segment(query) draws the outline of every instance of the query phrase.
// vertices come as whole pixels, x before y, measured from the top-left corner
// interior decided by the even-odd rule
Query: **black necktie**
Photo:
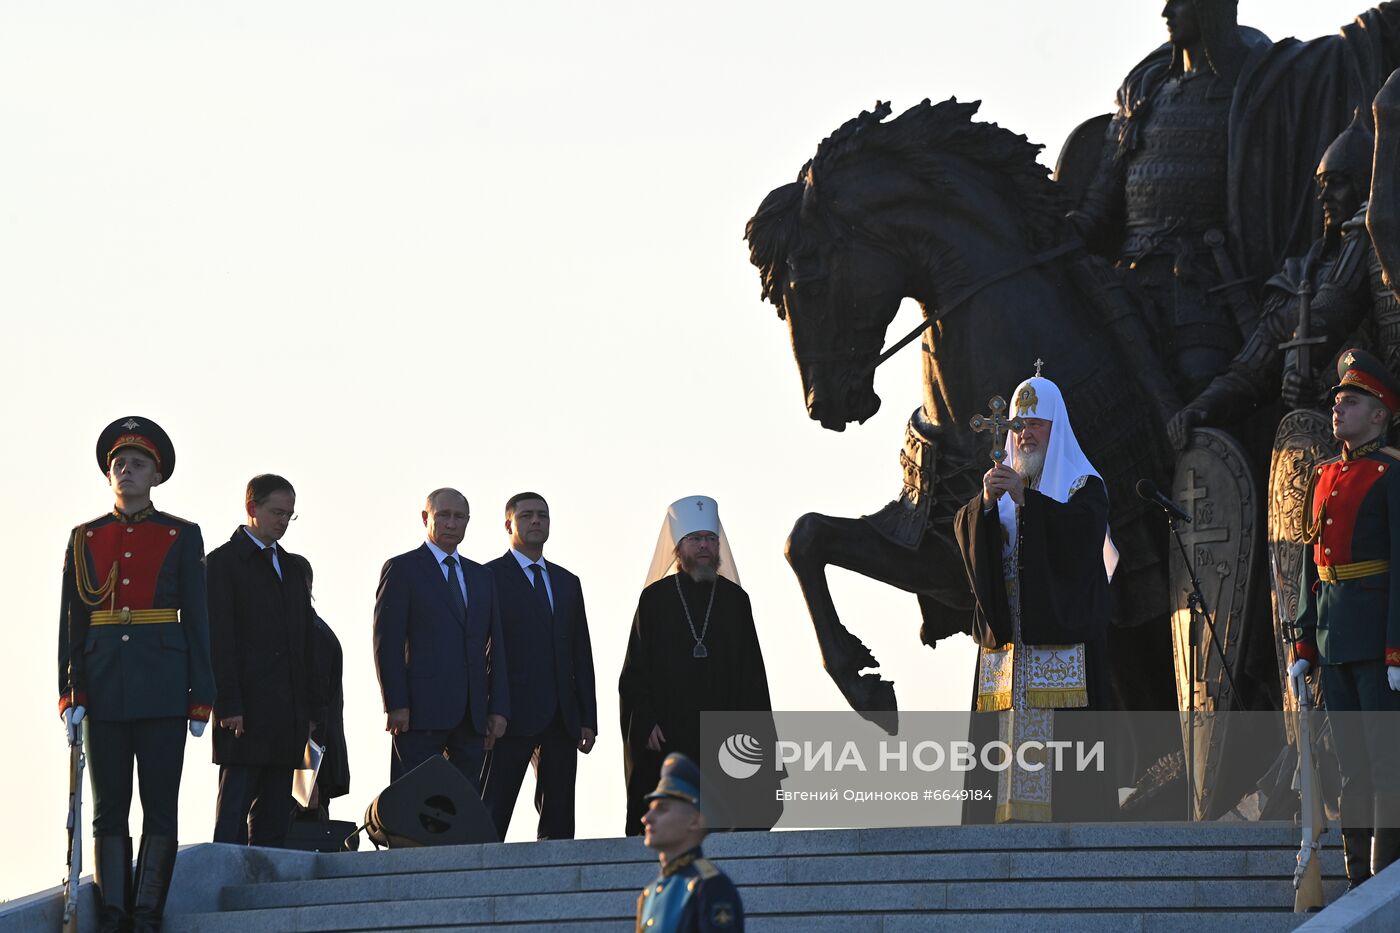
[[[263,548],[263,553],[268,559],[269,564],[271,565],[274,573],[281,579],[281,575],[278,571],[278,563],[276,555],[276,545],[271,545]]]
[[[446,556],[443,561],[448,567],[448,576],[447,580],[453,602],[462,618],[465,619],[466,613],[466,606],[457,559],[453,556]]]
[[[528,565],[533,577],[533,585],[537,599],[540,603],[542,608],[547,615],[552,615],[552,608],[549,598],[542,567],[537,563]]]

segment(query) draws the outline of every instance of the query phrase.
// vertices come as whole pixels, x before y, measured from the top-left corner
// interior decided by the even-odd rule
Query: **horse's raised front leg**
[[[842,624],[831,596],[825,571],[832,564],[926,598],[939,599],[944,594],[966,590],[961,568],[952,549],[928,534],[919,550],[910,550],[891,543],[864,520],[809,513],[798,519],[787,541],[786,556],[797,577],[811,616],[826,670],[854,710],[892,733],[897,726],[897,704],[893,682],[884,680],[875,672],[861,674],[864,669],[878,669],[879,663],[867,647]],[[959,612],[956,599],[948,612]]]

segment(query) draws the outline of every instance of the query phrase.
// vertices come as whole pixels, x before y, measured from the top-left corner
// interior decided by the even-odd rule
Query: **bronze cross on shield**
[[[1006,419],[1007,403],[1000,395],[991,398],[988,403],[991,413],[987,415],[977,415],[970,419],[970,425],[975,432],[991,432],[993,439],[993,448],[990,456],[994,463],[1001,464],[1006,457],[1005,438],[1008,430],[1019,432],[1025,426],[1021,418]]]

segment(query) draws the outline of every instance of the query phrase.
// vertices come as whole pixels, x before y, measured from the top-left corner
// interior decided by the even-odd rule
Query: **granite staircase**
[[[937,930],[1024,930],[1030,919],[1039,931],[1290,931],[1307,918],[1292,914],[1292,873],[1298,835],[1291,827],[1236,824],[1195,826],[1005,826],[715,835],[705,849],[739,884],[754,933],[897,933]],[[358,853],[318,857],[312,879],[231,884],[220,892],[220,913],[194,913],[170,918],[168,933],[260,933],[264,931],[464,930],[543,930],[591,933],[629,929],[638,892],[656,873],[656,861],[636,840],[608,839]],[[1346,889],[1339,851],[1328,849],[1323,870],[1330,901]]]
[[[1289,825],[1234,822],[1205,824],[1021,825],[722,834],[711,837],[705,849],[739,884],[753,933],[905,933],[909,931],[1140,931],[1154,933],[1225,930],[1235,933],[1293,930],[1311,918],[1293,914],[1291,877],[1299,832]],[[182,849],[166,923],[166,933],[435,930],[589,932],[630,930],[638,892],[656,873],[656,861],[637,839],[589,840],[320,854],[205,844]],[[1400,930],[1400,872],[1388,872],[1341,902],[1390,894],[1392,907],[1378,915]],[[1324,836],[1324,881],[1329,904],[1343,896],[1345,883],[1336,834]],[[32,926],[0,910],[0,931],[54,929],[51,896],[43,919],[31,909]],[[1335,907],[1313,917],[1308,929],[1388,929],[1327,925]]]

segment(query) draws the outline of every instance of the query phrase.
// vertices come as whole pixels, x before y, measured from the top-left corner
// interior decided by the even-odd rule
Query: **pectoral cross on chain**
[[[991,458],[994,463],[1001,464],[1006,457],[1005,440],[1008,430],[1020,432],[1025,425],[1020,417],[1007,419],[1007,402],[1000,396],[994,396],[989,401],[990,415],[975,415],[969,422],[972,429],[978,432],[991,432],[993,440]]]

